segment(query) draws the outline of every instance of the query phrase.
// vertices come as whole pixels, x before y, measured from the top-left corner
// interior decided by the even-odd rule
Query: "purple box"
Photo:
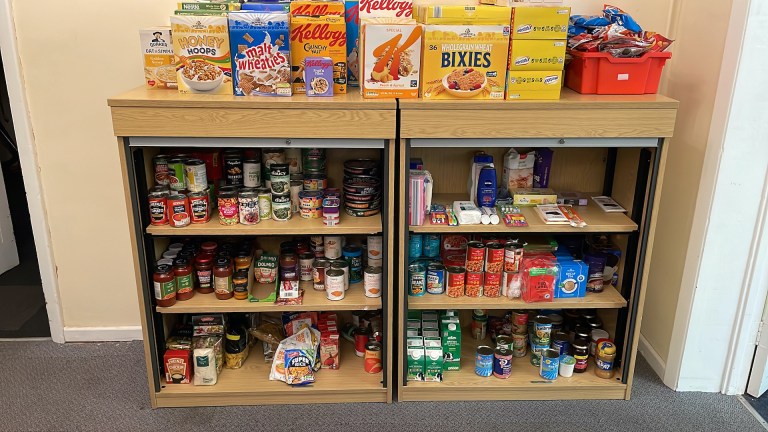
[[[311,97],[318,96],[333,96],[333,60],[329,57],[306,57],[305,62],[304,78],[306,85],[306,95]]]
[[[546,148],[535,149],[535,161],[533,171],[533,188],[548,188],[551,168],[553,157],[553,150]]]

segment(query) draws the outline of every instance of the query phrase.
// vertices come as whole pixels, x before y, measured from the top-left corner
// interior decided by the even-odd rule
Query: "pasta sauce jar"
[[[214,288],[216,297],[221,300],[224,300],[232,298],[234,294],[233,277],[234,270],[230,259],[226,258],[217,258],[213,270]]]
[[[168,307],[173,306],[176,302],[176,287],[174,271],[172,267],[168,265],[158,265],[153,275],[154,294],[157,306],[164,307]]]
[[[214,292],[213,283],[213,255],[208,253],[200,253],[195,259],[195,274],[197,282],[197,288],[199,293],[206,294]]]
[[[194,296],[192,270],[192,266],[188,260],[183,258],[177,258],[174,262],[174,270],[176,289],[177,290],[176,299],[181,301],[190,299]]]

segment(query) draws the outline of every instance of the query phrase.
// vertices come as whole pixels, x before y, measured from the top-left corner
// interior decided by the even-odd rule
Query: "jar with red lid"
[[[200,294],[205,294],[214,292],[213,283],[213,266],[214,254],[200,253],[195,259],[195,278],[197,282],[197,289]]]
[[[153,275],[154,294],[157,306],[164,307],[168,307],[173,306],[176,302],[176,287],[174,270],[172,266],[166,265],[158,265]]]
[[[174,271],[176,287],[176,296],[177,300],[182,301],[190,299],[194,296],[193,287],[194,289],[193,278],[193,271],[191,262],[184,258],[177,258],[174,262]]]
[[[200,248],[202,252],[214,254],[216,252],[218,245],[216,242],[211,241],[207,241],[203,243],[202,243],[200,247]]]
[[[217,258],[214,265],[213,274],[215,294],[218,299],[223,300],[232,298],[234,294],[233,279],[234,268],[230,259],[226,258]]]

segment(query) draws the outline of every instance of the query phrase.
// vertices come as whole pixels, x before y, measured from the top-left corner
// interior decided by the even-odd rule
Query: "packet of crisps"
[[[312,384],[315,380],[313,368],[314,358],[314,354],[312,350],[294,349],[285,350],[285,382],[290,385],[298,386]]]

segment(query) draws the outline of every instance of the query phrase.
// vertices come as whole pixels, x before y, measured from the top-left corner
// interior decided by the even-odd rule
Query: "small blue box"
[[[560,256],[557,259],[558,274],[555,289],[554,298],[577,298],[586,296],[586,288],[588,273],[588,267],[584,262],[577,260],[570,259]]]

